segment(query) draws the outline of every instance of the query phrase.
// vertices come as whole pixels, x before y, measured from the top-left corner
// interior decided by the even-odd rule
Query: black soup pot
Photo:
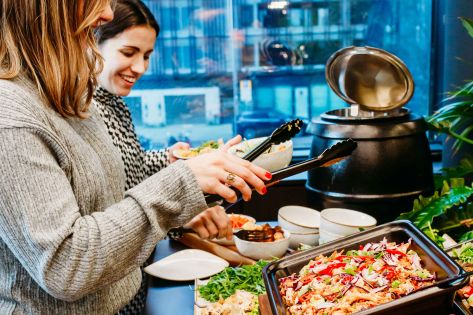
[[[361,119],[350,119],[349,108],[345,108],[328,112],[313,120],[308,127],[307,131],[314,136],[310,153],[311,157],[317,156],[324,150],[341,140],[351,138],[357,142],[358,146],[351,156],[340,163],[324,168],[319,168],[309,171],[306,187],[309,193],[310,202],[317,208],[342,207],[363,211],[375,217],[379,224],[393,220],[401,213],[412,210],[413,200],[421,194],[431,194],[434,189],[431,155],[428,140],[426,136],[426,126],[423,118],[410,112],[403,108],[395,115]]]

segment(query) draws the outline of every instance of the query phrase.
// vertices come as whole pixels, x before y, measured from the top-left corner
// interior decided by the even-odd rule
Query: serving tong
[[[266,183],[266,187],[270,187],[276,184],[281,180],[287,177],[309,170],[320,167],[328,167],[341,161],[350,156],[352,152],[356,149],[357,143],[351,139],[347,139],[337,143],[323,151],[319,156],[289,166],[272,173],[272,178]],[[206,203],[210,205],[223,199],[218,195],[210,194],[205,196]],[[231,188],[236,192],[239,197],[237,203],[241,198],[241,193],[232,187]]]
[[[311,159],[291,165],[287,167],[272,173],[272,179],[267,182],[266,187],[269,187],[278,183],[281,179],[312,169],[319,167],[328,167],[341,161],[349,156],[357,148],[357,143],[351,139],[349,139],[339,142],[323,151],[320,155]],[[253,231],[241,230],[233,234],[243,240],[263,240],[265,237],[263,231]],[[184,233],[190,233],[194,230],[184,228],[181,226],[169,229],[168,236],[173,239],[180,239]],[[218,195],[206,195],[205,197],[207,204],[211,204],[223,199]],[[232,187],[239,197],[237,201],[238,203],[241,199],[241,193]]]
[[[276,145],[289,140],[301,131],[304,122],[300,119],[295,119],[282,125],[273,131],[271,135],[245,155],[241,159],[252,161],[265,152],[273,145]]]
[[[268,238],[267,234],[262,230],[246,230],[242,229],[235,232],[233,232],[233,235],[241,239],[249,241],[260,241],[264,240]],[[189,228],[185,228],[181,226],[179,227],[170,229],[167,235],[172,239],[176,240],[181,238],[182,237],[184,233],[194,233],[194,230]]]

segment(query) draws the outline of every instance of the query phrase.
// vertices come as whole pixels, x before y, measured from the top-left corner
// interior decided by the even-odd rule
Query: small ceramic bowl
[[[261,155],[253,161],[253,163],[271,172],[281,169],[289,165],[292,159],[293,151],[293,145],[292,140],[290,140],[280,144],[272,146],[269,153],[265,153]],[[242,157],[266,139],[266,137],[260,137],[262,138],[257,138],[245,140],[238,144],[229,148],[228,152],[236,155]]]
[[[365,213],[353,210],[340,208],[326,208],[321,213],[320,226],[321,234],[326,233],[337,236],[344,236],[353,234],[375,226],[377,222],[375,218]]]
[[[235,244],[238,250],[242,255],[256,260],[263,259],[271,259],[277,257],[282,257],[286,252],[289,246],[290,238],[290,232],[286,230],[283,230],[284,234],[284,238],[277,240],[273,242],[255,242],[243,240],[235,236],[234,235]]]
[[[313,233],[308,233],[290,232],[290,236],[289,247],[293,249],[294,249],[298,248],[300,244],[306,244],[304,245],[314,246],[318,245],[320,236],[319,232]]]
[[[278,225],[284,229],[289,230],[292,234],[293,232],[302,233],[318,233],[320,225],[320,212],[314,209],[309,208],[300,206],[292,205],[281,207],[278,211]]]
[[[327,231],[323,229],[320,230],[319,240],[319,244],[322,244],[333,241],[337,239],[345,237],[347,235],[338,234],[334,234]]]

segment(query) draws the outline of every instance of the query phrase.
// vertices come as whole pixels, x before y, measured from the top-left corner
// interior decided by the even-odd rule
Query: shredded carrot
[[[242,228],[242,226],[246,223],[250,221],[248,218],[237,215],[230,215],[231,225],[232,223],[232,228]]]

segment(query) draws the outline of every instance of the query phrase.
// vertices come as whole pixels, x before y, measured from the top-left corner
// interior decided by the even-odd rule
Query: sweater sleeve
[[[126,192],[123,200],[104,209],[81,209],[70,182],[75,180],[67,174],[68,165],[59,146],[43,132],[25,128],[0,129],[0,171],[1,176],[0,195],[0,236],[21,264],[42,288],[56,298],[69,301],[76,300],[122,278],[142,264],[148,257],[157,243],[172,225],[182,224],[207,206],[194,176],[184,163],[175,163]]]

